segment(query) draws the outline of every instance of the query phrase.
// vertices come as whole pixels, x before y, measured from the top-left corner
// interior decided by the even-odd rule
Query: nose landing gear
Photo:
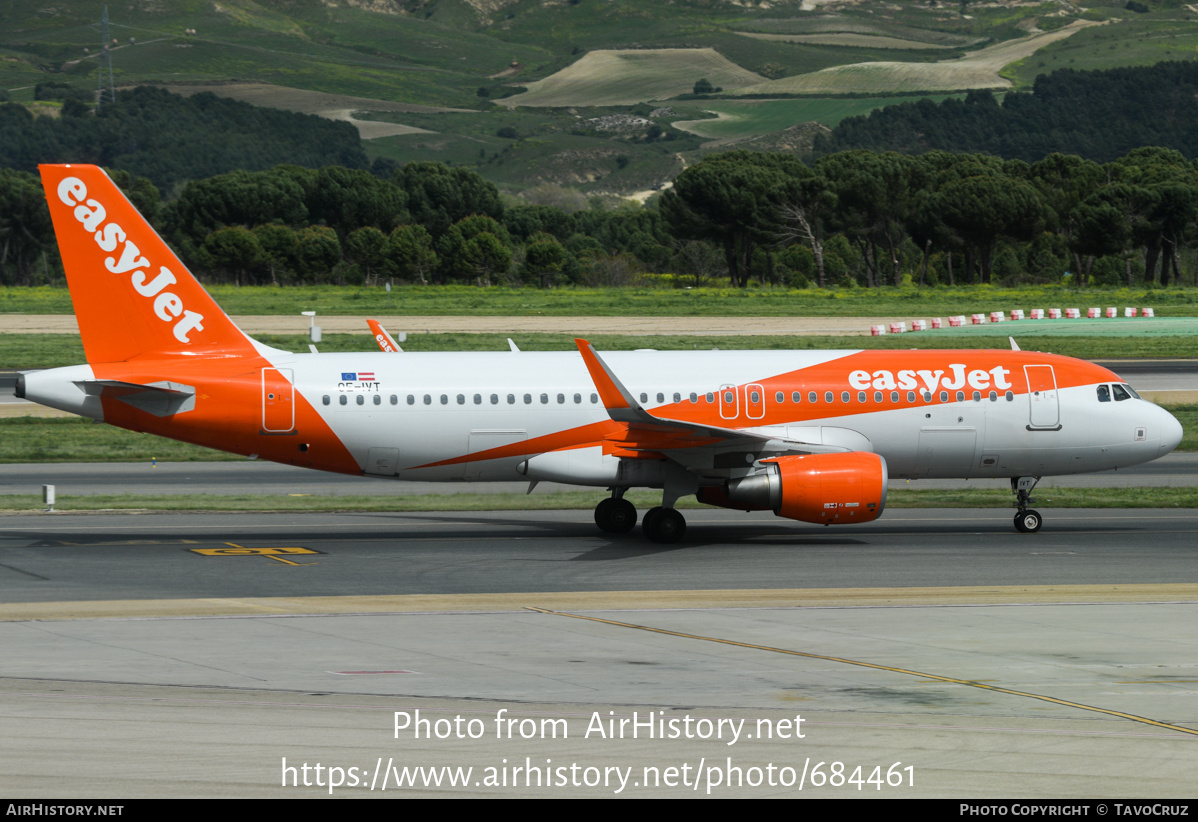
[[[1016,505],[1018,510],[1014,518],[1015,529],[1022,533],[1035,533],[1039,531],[1043,523],[1043,519],[1040,513],[1029,508],[1029,505],[1036,501],[1029,495],[1041,478],[1037,477],[1012,477],[1011,482],[1011,487],[1017,498]]]

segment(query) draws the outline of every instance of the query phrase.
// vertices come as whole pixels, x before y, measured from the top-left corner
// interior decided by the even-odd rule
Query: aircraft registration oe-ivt
[[[791,351],[641,351],[600,354],[584,339],[570,352],[411,353],[395,349],[365,353],[290,353],[260,344],[239,330],[100,168],[83,165],[43,165],[41,171],[88,364],[27,373],[18,380],[17,396],[114,425],[285,464],[356,475],[420,481],[551,481],[611,490],[595,509],[596,524],[607,533],[629,532],[638,514],[623,494],[632,487],[662,489],[661,505],[644,513],[643,533],[654,542],[676,542],[686,529],[675,502],[692,493],[703,503],[827,525],[872,522],[885,508],[888,478],[1011,478],[1018,531],[1035,532],[1042,526],[1029,494],[1041,476],[1103,471],[1148,462],[1174,449],[1183,437],[1174,416],[1141,398],[1112,371],[1078,359],[1017,350]]]

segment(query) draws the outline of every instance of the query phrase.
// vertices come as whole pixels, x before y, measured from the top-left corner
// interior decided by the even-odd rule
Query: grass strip
[[[328,512],[398,512],[590,510],[607,494],[598,490],[536,494],[436,494],[386,497],[368,496],[275,495],[242,496],[197,494],[136,496],[132,495],[58,496],[56,512],[80,511],[265,512],[317,511]],[[1198,508],[1198,487],[1177,488],[1064,488],[1038,490],[1036,507],[1046,509],[1083,508]],[[1007,491],[994,489],[926,490],[894,489],[888,494],[887,507],[892,509],[919,508],[1013,508],[1013,496]],[[10,512],[44,510],[45,506],[37,495],[0,495],[0,511]],[[660,503],[660,493],[637,491],[625,495],[641,512]],[[690,510],[711,508],[690,499],[682,499],[676,507]]]
[[[0,463],[123,462],[186,462],[243,461],[244,457],[172,440],[133,432],[81,418],[0,417]],[[1198,404],[1164,405],[1183,425],[1184,437],[1177,451],[1187,452],[1198,451]]]
[[[930,349],[1010,349],[1008,335],[1014,335],[1024,349],[1089,359],[1153,358],[1158,359],[1192,358],[1195,354],[1192,338],[1182,335],[1131,337],[1099,336],[1038,336],[1021,338],[1016,327],[1007,335],[938,336],[938,332],[884,336],[746,335],[713,336],[685,335],[589,335],[588,339],[601,351],[633,350],[647,348],[662,350],[806,350],[864,349],[871,350]],[[541,332],[504,334],[410,333],[402,347],[408,352],[509,351],[507,338],[512,336],[523,351],[574,351],[573,335]],[[81,343],[76,335],[0,333],[0,369],[18,370],[76,365],[85,361]],[[325,334],[318,348],[321,353],[364,352],[376,350],[368,334]],[[306,335],[254,335],[261,343],[287,351],[307,353],[309,340]]]

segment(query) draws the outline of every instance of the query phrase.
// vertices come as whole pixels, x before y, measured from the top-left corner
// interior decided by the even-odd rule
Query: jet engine
[[[816,524],[847,524],[873,521],[884,511],[887,492],[887,469],[885,461],[880,455],[868,452],[839,453],[785,456],[763,460],[765,470],[747,477],[732,479],[721,486],[700,488],[697,497],[701,503],[744,510],[772,510],[779,516]]]

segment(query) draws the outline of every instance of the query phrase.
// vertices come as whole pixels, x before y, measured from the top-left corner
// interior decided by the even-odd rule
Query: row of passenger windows
[[[367,394],[353,394],[356,405],[367,405]],[[372,394],[370,402],[377,406],[384,404],[383,394]],[[454,398],[457,405],[466,405],[468,399],[466,394],[457,394]],[[474,405],[484,405],[484,394],[474,394],[471,399]],[[434,395],[426,394],[422,396],[422,405],[434,405]],[[451,395],[439,394],[439,405],[450,405]],[[410,406],[417,404],[417,394],[407,394],[405,403]],[[551,404],[551,395],[543,392],[539,397],[540,404]],[[351,395],[341,394],[338,401],[341,406],[349,405]],[[501,400],[499,394],[489,394],[489,404],[499,405]],[[506,394],[506,403],[514,406],[517,402],[517,394]],[[567,395],[560,393],[556,395],[556,404],[567,404]],[[534,394],[523,394],[523,403],[529,405],[534,403]],[[572,398],[574,404],[583,404],[583,394],[575,393]],[[389,405],[399,405],[399,395],[391,394],[389,398]],[[598,395],[592,392],[588,397],[591,404],[598,404]],[[325,394],[322,399],[324,405],[330,405],[332,401],[330,395]]]
[[[724,405],[736,405],[736,394],[732,391],[724,391]],[[755,405],[761,403],[761,394],[755,390],[749,393],[749,402]],[[353,394],[356,405],[367,405],[367,394]],[[384,404],[383,395],[372,393],[370,402],[377,406]],[[457,405],[468,405],[467,394],[458,394],[454,396]],[[852,401],[852,392],[845,391],[840,393],[840,401],[847,404]],[[500,405],[502,395],[491,393],[488,398],[491,405]],[[472,394],[472,404],[484,405],[484,394]],[[896,403],[901,401],[900,391],[890,391],[889,402]],[[885,402],[885,393],[877,390],[873,395],[874,403]],[[424,394],[421,399],[423,405],[434,405],[434,395]],[[830,404],[836,401],[835,392],[824,392],[824,401]],[[819,403],[819,393],[813,391],[808,393],[808,403]],[[916,403],[917,393],[911,390],[905,394],[907,403]],[[523,404],[528,405],[534,404],[534,395],[526,393],[522,395]],[[539,404],[551,404],[551,394],[540,393]],[[439,405],[450,405],[451,395],[439,394]],[[558,405],[567,404],[567,394],[558,393],[555,398]],[[857,403],[868,402],[868,392],[857,392]],[[406,405],[417,405],[417,394],[407,394]],[[517,394],[506,394],[506,404],[517,405]],[[775,403],[784,404],[786,400],[785,392],[776,392]],[[583,394],[575,393],[571,396],[573,404],[583,404]],[[349,394],[340,394],[338,402],[344,406],[350,403]],[[792,392],[791,403],[801,403],[802,392]],[[706,403],[715,403],[715,393],[709,392],[703,396]],[[931,402],[933,394],[924,390],[920,396],[924,402]],[[949,402],[950,392],[940,391],[939,402]],[[965,402],[966,392],[957,391],[954,398],[958,402]],[[390,394],[389,405],[399,405],[399,395]],[[590,393],[588,399],[593,406],[599,402],[597,393]],[[973,401],[980,402],[983,398],[981,392],[975,390],[972,394]],[[699,402],[699,394],[691,392],[688,397],[691,403]],[[990,391],[988,397],[990,401],[998,401],[998,392]],[[1006,390],[1004,398],[1008,401],[1014,401],[1014,393]],[[643,404],[648,402],[648,393],[641,392],[639,399]],[[326,394],[322,399],[324,406],[332,403],[331,396]],[[675,391],[672,402],[682,402],[682,395]],[[665,403],[665,394],[660,392],[656,396],[657,402]],[[1101,389],[1099,395],[1100,401],[1109,401],[1109,393],[1104,400]],[[1114,387],[1121,392],[1120,386]]]

